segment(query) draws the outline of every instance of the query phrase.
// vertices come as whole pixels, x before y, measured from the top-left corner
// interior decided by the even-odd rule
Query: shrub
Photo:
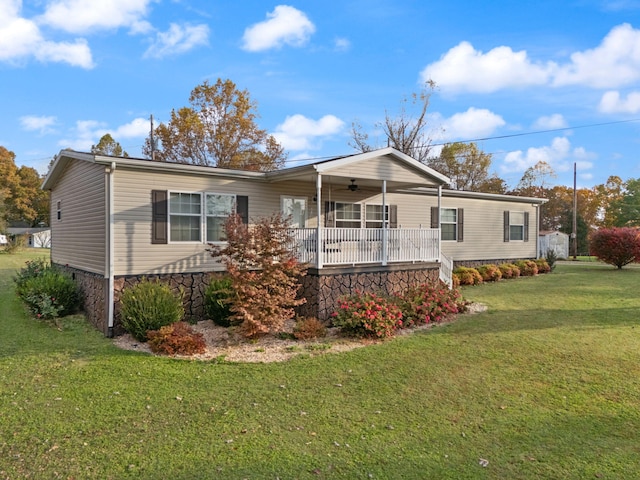
[[[21,298],[24,294],[24,290],[23,288],[25,284],[29,279],[43,275],[44,273],[52,268],[46,259],[35,259],[37,260],[27,261],[24,267],[17,272],[13,279],[16,285],[16,292]]]
[[[181,321],[161,327],[159,330],[151,330],[147,332],[148,342],[151,349],[154,353],[170,355],[191,355],[204,353],[206,349],[206,344],[203,335],[194,331],[192,327],[186,322]]]
[[[453,272],[458,276],[460,281],[460,285],[477,285],[483,282],[482,278],[478,271],[474,268],[466,267],[457,267]]]
[[[216,324],[225,327],[231,326],[231,304],[233,300],[233,291],[232,287],[233,283],[230,277],[220,277],[218,278],[212,278],[210,283],[204,293],[204,307],[206,315],[210,319]]]
[[[605,263],[616,266],[618,269],[622,269],[627,264],[640,261],[640,233],[637,229],[625,227],[626,228],[602,228],[592,233],[590,239],[590,243],[591,253]]]
[[[462,312],[466,309],[466,304],[461,298],[460,293],[458,289],[449,289],[442,281],[437,284],[423,284],[411,287],[403,294],[399,296],[397,302],[401,309],[403,317],[402,320],[402,326],[406,328],[418,325],[441,321],[451,314]]]
[[[545,256],[545,258],[550,268],[550,271],[554,271],[556,262],[558,259],[557,254],[555,250],[553,249],[547,249]]]
[[[521,273],[517,265],[510,263],[503,263],[498,266],[502,274],[502,278],[508,279],[515,278],[519,277]]]
[[[460,277],[455,273],[453,273],[452,276],[452,288],[459,288],[460,286]]]
[[[502,277],[502,273],[497,265],[493,264],[481,265],[483,266],[476,267],[476,269],[482,277],[483,282],[491,282],[500,280]]]
[[[182,302],[182,295],[177,296],[173,294],[168,286],[156,281],[143,280],[134,286],[124,289],[120,300],[121,304],[120,317],[123,327],[139,341],[143,342],[147,340],[147,330],[157,330],[164,326],[180,321],[184,315],[184,308]]]
[[[294,339],[305,340],[322,337],[326,336],[326,327],[324,323],[315,317],[306,317],[297,319],[293,332]]]
[[[381,338],[393,336],[397,328],[402,326],[402,313],[399,307],[392,301],[385,297],[371,293],[357,293],[353,295],[340,297],[338,310],[332,314],[333,325],[340,328],[344,333],[356,336],[375,337]]]
[[[538,274],[538,268],[534,260],[519,260],[514,263],[520,271],[520,275],[525,276],[533,276]]]
[[[241,322],[240,327],[246,337],[255,337],[268,333],[281,332],[286,321],[294,317],[295,312],[293,308],[306,302],[305,298],[296,298],[300,285],[300,277],[306,273],[305,267],[299,263],[290,246],[292,242],[292,232],[288,220],[277,214],[267,218],[263,218],[251,227],[243,223],[241,218],[237,215],[230,216],[225,223],[226,246],[211,245],[209,251],[213,257],[221,257],[233,285],[234,299],[231,305],[232,319]]]
[[[4,249],[6,253],[12,254],[16,253],[25,249],[28,242],[28,235],[22,234],[24,235],[13,235],[7,236],[7,243]]]
[[[535,261],[538,271],[538,273],[542,274],[551,272],[551,268],[549,264],[546,259],[542,258],[535,260]]]
[[[21,279],[17,290],[20,296],[34,315],[38,318],[50,319],[65,316],[75,312],[79,305],[80,297],[76,284],[68,275],[53,268],[48,267],[30,278]]]

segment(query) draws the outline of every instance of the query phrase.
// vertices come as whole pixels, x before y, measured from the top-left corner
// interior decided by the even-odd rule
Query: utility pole
[[[573,259],[577,261],[577,201],[576,178],[576,162],[574,162],[573,192],[573,221],[572,234],[573,246],[572,244],[573,250]]]

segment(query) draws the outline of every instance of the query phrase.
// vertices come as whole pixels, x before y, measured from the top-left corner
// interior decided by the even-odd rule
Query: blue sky
[[[512,1],[334,0],[281,3],[255,0],[232,1],[140,0],[0,0],[0,144],[16,153],[16,164],[32,166],[45,173],[50,159],[63,147],[86,151],[107,131],[133,156],[139,156],[152,113],[157,121],[168,121],[171,110],[187,105],[191,89],[204,81],[228,77],[258,102],[259,125],[275,135],[289,153],[289,166],[309,159],[354,153],[348,143],[351,124],[357,120],[380,146],[386,146],[376,124],[399,111],[401,98],[418,91],[429,78],[439,86],[431,98],[429,122],[433,144],[480,139],[479,146],[493,156],[492,170],[514,187],[526,168],[543,159],[558,173],[552,183],[572,185],[573,165],[577,162],[579,186],[591,187],[616,174],[624,179],[640,178],[640,0]]]

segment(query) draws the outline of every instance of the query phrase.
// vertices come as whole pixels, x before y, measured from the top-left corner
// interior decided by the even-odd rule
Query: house
[[[51,248],[51,229],[48,227],[7,227],[7,233],[11,236],[27,236],[27,246],[34,248]]]
[[[450,179],[395,149],[383,149],[270,172],[252,172],[91,154],[61,150],[42,186],[51,192],[52,262],[68,270],[82,287],[88,318],[107,335],[117,333],[118,299],[123,289],[145,277],[157,276],[184,291],[187,314],[198,319],[203,313],[202,294],[211,276],[225,269],[205,251],[208,243],[223,242],[223,224],[228,215],[235,212],[246,222],[281,211],[291,218],[298,258],[310,265],[303,282],[303,295],[308,299],[302,314],[327,318],[340,295],[360,290],[393,291],[414,283],[450,277],[452,264],[483,263],[536,257],[540,199],[445,190]]]
[[[557,231],[539,231],[539,255],[542,257],[546,256],[546,252],[550,250],[554,251],[558,259],[565,259],[569,258],[569,235],[565,233]]]

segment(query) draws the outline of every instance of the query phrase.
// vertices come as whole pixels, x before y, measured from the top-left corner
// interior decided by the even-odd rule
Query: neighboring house
[[[27,235],[27,246],[35,248],[51,248],[51,227],[35,227],[31,228],[27,227],[7,227],[7,233],[12,236],[18,236]]]
[[[558,259],[565,259],[569,258],[569,235],[565,233],[557,231],[540,231],[539,236],[539,255],[542,257],[546,256],[548,250],[554,251]]]
[[[8,243],[6,235],[2,234],[0,234],[0,245],[6,245]]]
[[[118,300],[123,287],[155,275],[186,292],[185,306],[189,315],[196,318],[203,315],[202,294],[213,272],[223,272],[223,266],[206,251],[207,244],[223,241],[223,223],[230,213],[238,213],[246,222],[281,211],[291,217],[298,257],[311,267],[303,281],[303,294],[308,301],[300,313],[327,318],[341,294],[367,289],[390,291],[401,289],[411,284],[451,275],[444,266],[447,254],[455,263],[481,263],[536,257],[540,199],[444,190],[450,179],[396,150],[389,148],[271,172],[253,172],[61,151],[44,181],[43,188],[51,191],[52,262],[68,269],[82,285],[89,319],[109,336],[117,329]]]

